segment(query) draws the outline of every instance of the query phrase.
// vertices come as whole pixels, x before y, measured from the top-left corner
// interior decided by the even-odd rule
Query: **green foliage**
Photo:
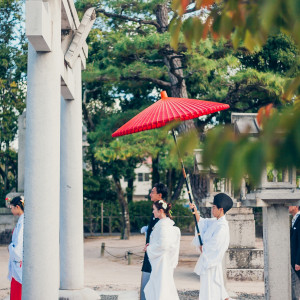
[[[172,38],[175,45],[178,43],[178,29],[176,25],[183,19],[182,31],[185,38],[185,42],[188,47],[192,48],[193,42],[199,42],[199,31],[202,39],[206,39],[209,32],[212,37],[216,39],[223,37],[231,40],[235,49],[242,46],[253,52],[267,43],[267,44],[261,52],[249,57],[250,61],[257,63],[257,68],[261,70],[276,70],[276,72],[285,72],[285,68],[294,68],[294,73],[290,75],[295,79],[291,83],[286,85],[286,91],[283,97],[288,100],[292,100],[295,93],[299,98],[298,88],[300,84],[299,65],[300,35],[300,6],[298,0],[281,0],[245,1],[240,0],[226,1],[207,1],[197,0],[195,9],[200,17],[195,17],[201,20],[197,26],[192,26],[194,16],[185,16],[187,11],[183,1],[173,0],[173,6],[174,14],[170,30],[173,34]],[[271,37],[280,33],[280,32],[290,36],[294,46],[290,47],[291,44],[287,37],[282,36],[283,39],[275,41]],[[176,27],[176,35],[172,27]],[[292,64],[296,60],[296,67]],[[289,51],[292,56],[286,55]]]
[[[142,227],[148,225],[149,221],[152,211],[152,203],[149,201],[142,201],[138,202],[133,202],[129,204],[129,209],[131,217],[131,228],[133,232],[139,232]],[[172,206],[172,216],[175,223],[181,230],[185,231],[189,231],[190,227],[194,228],[194,221],[193,217],[189,208],[184,206],[180,204],[176,204]]]
[[[262,49],[253,53],[245,53],[238,49],[237,56],[240,56],[241,63],[246,67],[255,68],[260,71],[267,72],[274,72],[284,75],[286,74],[289,78],[299,74],[300,69],[299,50],[290,36],[281,33],[277,35],[273,35],[269,37]]]
[[[152,209],[152,201],[140,201],[138,202],[133,202],[129,203],[130,224],[131,232],[135,232],[138,233],[143,226],[147,226],[150,220]],[[101,202],[99,201],[84,199],[84,220],[85,232],[88,232],[92,234],[101,232]],[[112,233],[121,231],[121,210],[118,204],[113,202],[103,202],[103,229],[104,233],[109,233],[109,219]],[[190,231],[190,229],[194,227],[194,220],[189,208],[185,207],[180,204],[177,204],[172,207],[172,212],[173,218],[177,226],[184,231]]]
[[[16,136],[18,128],[18,117],[23,111],[25,107],[25,85],[24,80],[26,69],[26,45],[24,41],[24,32],[22,29],[22,2],[18,0],[1,0],[0,3],[0,177],[1,198],[12,189],[16,188],[17,170],[17,156],[15,151],[10,148]],[[4,205],[3,200],[0,205]]]
[[[229,178],[232,178],[233,182],[236,187],[240,186],[240,182],[243,177],[248,177],[251,184],[256,185],[260,182],[261,175],[264,168],[270,163],[277,169],[283,169],[289,167],[293,167],[300,168],[300,136],[299,132],[300,124],[300,106],[285,108],[283,111],[274,113],[270,119],[264,121],[263,125],[263,129],[258,136],[254,138],[247,134],[239,136],[235,135],[230,127],[225,128],[219,127],[212,130],[208,133],[204,147],[203,160],[207,166],[212,164],[218,167],[221,176]]]
[[[111,134],[122,125],[144,108],[150,105],[159,98],[158,93],[163,88],[171,95],[175,86],[180,90],[180,84],[173,77],[182,79],[184,90],[190,98],[228,103],[232,109],[195,120],[198,135],[179,140],[179,144],[189,149],[199,147],[198,142],[207,125],[230,123],[230,112],[257,112],[260,107],[272,103],[280,109],[282,105],[281,100],[287,81],[293,81],[297,67],[297,50],[293,41],[285,35],[273,33],[266,45],[261,50],[253,47],[253,54],[241,46],[239,35],[235,33],[233,42],[228,42],[231,31],[236,31],[231,22],[231,15],[222,16],[227,4],[214,6],[212,12],[218,21],[213,26],[213,33],[218,34],[217,30],[221,31],[218,39],[213,39],[208,25],[214,18],[207,22],[210,12],[202,10],[200,19],[194,16],[183,21],[170,10],[164,28],[158,26],[159,19],[158,10],[162,5],[170,6],[170,2],[160,1],[105,1],[100,3],[92,0],[76,2],[77,8],[82,11],[91,6],[96,6],[98,17],[88,39],[89,53],[87,68],[83,75],[85,95],[84,108],[88,131],[89,148],[87,158],[92,170],[92,175],[99,183],[101,176],[106,177],[111,175],[119,179],[132,177],[134,168],[150,155],[158,165],[159,180],[174,187],[180,178],[180,166],[171,136],[160,129],[112,139]],[[255,166],[259,163],[262,157],[248,164],[244,163],[241,155],[234,167],[242,166],[241,170],[235,173],[236,178],[248,168],[256,170]],[[250,150],[240,141],[241,146],[249,157],[254,153],[259,157],[261,149],[256,143]],[[190,152],[182,147],[181,151],[184,155],[185,164],[192,170],[194,162]],[[179,65],[170,65],[172,55],[181,60]],[[250,31],[247,35],[246,43],[250,44],[255,37]],[[255,17],[256,9],[249,11],[248,22]],[[236,20],[243,22],[243,15],[235,14]],[[231,10],[240,9],[232,4],[238,1],[229,1],[232,5]],[[232,160],[223,162],[224,166],[228,166]],[[177,46],[176,52],[169,46]],[[206,0],[207,6],[214,1]],[[171,32],[166,32],[166,27],[171,28]],[[188,43],[188,47],[183,43],[184,39]],[[179,31],[183,25],[183,34]],[[171,26],[169,21],[174,16]],[[178,70],[183,73],[180,78]],[[170,39],[175,36],[176,42]],[[218,13],[223,17],[218,19]]]
[[[101,201],[84,198],[84,231],[92,234],[101,232]],[[122,227],[121,215],[121,211],[120,207],[118,203],[113,201],[111,202],[107,202],[103,203],[103,231],[107,233],[110,229],[112,233],[120,232]]]
[[[256,113],[256,108],[271,102],[281,111],[265,122],[263,130],[254,141],[252,137],[244,136],[236,137],[230,128],[217,128],[208,133],[204,148],[204,160],[208,166],[211,162],[217,166],[222,176],[232,178],[237,187],[243,176],[249,176],[250,184],[257,184],[260,179],[262,169],[270,162],[276,168],[284,168],[294,166],[299,167],[299,107],[300,77],[299,68],[300,34],[300,6],[298,0],[254,1],[246,1],[236,0],[232,1],[196,0],[195,9],[200,17],[197,26],[188,25],[194,20],[195,16],[186,17],[187,9],[185,1],[173,0],[173,6],[174,14],[170,29],[174,45],[180,42],[178,25],[183,18],[185,20],[181,28],[187,47],[192,50],[200,45],[199,38],[199,33],[206,44],[210,44],[210,37],[220,41],[224,38],[228,40],[227,45],[232,45],[238,51],[231,53],[231,47],[227,47],[222,51],[215,52],[215,57],[221,62],[220,57],[224,58],[226,54],[230,53],[238,59],[240,64],[226,83],[226,75],[218,79],[220,86],[228,86],[227,90],[223,88],[216,88],[217,95],[230,105],[233,110],[237,112],[247,111]],[[228,123],[229,119],[223,112],[220,119]],[[207,78],[216,78],[213,74]],[[288,99],[289,105],[284,104]],[[282,110],[282,106],[289,106]]]

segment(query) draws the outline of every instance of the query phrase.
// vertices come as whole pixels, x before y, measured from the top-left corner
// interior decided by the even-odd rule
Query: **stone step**
[[[253,249],[245,248],[246,249],[237,248],[239,249],[231,248],[226,252],[226,267],[229,269],[263,269],[264,267],[264,258],[263,249]]]
[[[264,270],[262,269],[227,269],[227,278],[228,280],[241,281],[263,281],[264,279]]]

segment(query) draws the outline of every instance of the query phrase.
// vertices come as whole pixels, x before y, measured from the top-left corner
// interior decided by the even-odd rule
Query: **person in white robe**
[[[144,248],[148,255],[152,269],[152,271],[148,282],[144,289],[146,300],[179,300],[178,295],[173,276],[174,274],[174,270],[177,266],[179,257],[180,237],[181,236],[179,228],[173,225],[176,224],[170,218],[170,213],[171,205],[162,200],[153,203],[153,215],[160,220],[156,223],[150,236],[150,241]]]
[[[198,212],[196,207],[194,204],[190,204],[190,208],[194,210],[196,216],[203,245],[204,246],[200,246],[197,232],[192,243],[200,249],[201,253],[194,270],[194,272],[200,276],[200,287],[199,300],[228,300],[230,299],[224,285],[222,262],[224,256],[229,246],[229,228],[228,223],[225,217],[226,212],[232,207],[233,203],[232,199],[227,195],[223,193],[219,193],[214,198],[212,209],[213,218],[202,218]]]
[[[12,237],[12,241],[8,247],[9,255],[8,278],[11,282],[11,286],[10,297],[11,300],[21,300],[22,286],[22,276],[23,254],[23,239],[24,217],[24,198],[21,196],[17,196],[11,200],[10,205],[11,211],[14,216],[19,216],[18,221],[14,229]]]

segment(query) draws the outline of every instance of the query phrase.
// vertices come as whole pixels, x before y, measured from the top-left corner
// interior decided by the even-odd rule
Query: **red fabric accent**
[[[18,282],[13,278],[12,277],[11,285],[10,300],[21,300],[22,294],[22,284],[21,284]]]
[[[175,120],[180,121],[178,120],[184,121],[223,110],[228,109],[230,105],[209,101],[181,98],[167,97],[166,93],[162,91],[162,98],[144,110],[129,121],[112,134],[112,137],[115,137],[130,134],[141,131],[158,128],[164,126],[168,123]]]

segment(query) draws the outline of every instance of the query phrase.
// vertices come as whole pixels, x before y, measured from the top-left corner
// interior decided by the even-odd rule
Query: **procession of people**
[[[157,182],[152,189],[150,195],[152,203],[152,213],[148,225],[140,231],[146,233],[146,241],[144,249],[144,258],[142,268],[140,295],[140,300],[179,300],[178,294],[173,275],[179,260],[180,239],[181,235],[180,230],[172,219],[172,205],[166,201],[168,195],[166,185]],[[190,208],[195,215],[199,227],[203,245],[199,243],[198,234],[196,230],[194,238],[191,242],[201,254],[193,271],[200,276],[199,300],[231,300],[224,285],[222,262],[229,245],[229,227],[226,218],[226,214],[233,206],[233,200],[225,193],[215,194],[212,204],[212,218],[202,218],[195,204],[190,203]],[[11,282],[10,300],[21,300],[22,294],[23,237],[24,217],[24,199],[21,195],[10,200],[11,213],[19,218],[12,235],[12,241],[8,248],[9,253],[8,278]],[[300,245],[300,210],[298,206],[290,206],[289,211],[293,217],[291,231],[291,252],[292,300],[299,300]]]

